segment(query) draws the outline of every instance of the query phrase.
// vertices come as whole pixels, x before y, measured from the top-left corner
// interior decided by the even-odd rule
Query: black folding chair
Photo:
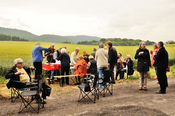
[[[23,90],[22,87],[23,89],[26,85],[26,82],[23,82],[15,80],[9,79],[9,80],[6,84],[7,88],[10,89],[11,102],[13,103],[16,99],[20,98],[19,95],[19,93]]]
[[[19,95],[21,99],[21,103],[20,108],[18,113],[21,113],[24,109],[28,108],[29,105],[34,111],[37,111],[35,112],[39,113],[39,111],[41,105],[43,109],[44,105],[45,104],[42,104],[39,102],[39,99],[41,99],[40,96],[42,85],[42,77],[38,78],[36,82],[32,82],[32,84],[28,84],[32,87],[28,87],[24,88],[24,89],[21,94],[20,92]],[[33,108],[35,107],[32,105],[36,105],[31,103],[35,100],[36,100],[38,101],[37,104],[38,105],[37,108]],[[28,97],[31,99],[26,98]]]
[[[104,98],[105,96],[108,92],[111,96],[113,93],[113,83],[111,83],[111,79],[112,73],[110,70],[105,70],[107,71],[103,71],[104,76],[103,74],[104,77],[101,79],[99,79],[97,83],[99,84],[97,85],[101,84],[102,85],[102,89],[100,91],[100,87],[98,90],[99,94],[101,94]]]
[[[94,103],[96,102],[96,99],[99,99],[98,89],[97,82],[98,78],[98,74],[95,74],[95,77],[93,81],[90,79],[85,82],[87,83],[83,83],[79,86],[77,87],[81,90],[80,91],[78,102],[79,102],[85,98],[87,97],[88,99]],[[93,85],[89,85],[88,87],[88,85],[91,80],[93,83]]]

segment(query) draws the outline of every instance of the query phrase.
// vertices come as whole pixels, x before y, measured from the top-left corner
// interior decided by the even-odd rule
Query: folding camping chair
[[[19,81],[10,79],[9,80],[6,84],[7,88],[10,89],[11,99],[12,104],[15,100],[19,98],[19,93],[23,90],[22,87],[23,89],[26,85],[26,83],[24,82]]]
[[[79,86],[77,87],[81,90],[80,91],[78,102],[79,102],[85,98],[87,97],[88,99],[94,103],[96,102],[96,99],[99,99],[98,90],[97,82],[98,78],[98,74],[95,74],[95,77],[93,81],[93,85],[89,85],[89,82],[93,80],[89,79],[85,82],[87,83],[83,83]],[[92,94],[93,98],[91,98],[90,94],[91,96]]]
[[[102,85],[102,88],[101,91],[99,87],[98,90],[99,94],[101,94],[104,98],[107,92],[108,93],[112,95],[113,93],[113,83],[112,85],[111,80],[112,72],[109,70],[105,70],[107,71],[103,71],[103,73],[104,75],[102,76],[105,76],[97,81],[98,85],[102,84],[100,85]]]
[[[38,83],[33,82],[31,82],[35,85],[30,87],[24,88],[24,89],[21,94],[20,92],[19,95],[21,99],[21,103],[20,108],[18,113],[21,113],[24,109],[28,108],[29,105],[34,111],[37,111],[35,112],[39,113],[40,106],[42,105],[42,109],[44,106],[44,104],[42,104],[38,101],[37,103],[38,107],[36,108],[34,108],[32,102],[37,99],[40,99],[39,96],[41,92],[42,84],[42,77],[38,78],[36,82]],[[31,99],[29,99],[25,97],[29,97]]]

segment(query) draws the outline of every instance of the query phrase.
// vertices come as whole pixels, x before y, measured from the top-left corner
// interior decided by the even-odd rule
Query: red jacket
[[[158,48],[156,49],[154,49],[154,51],[151,50],[150,53],[152,55],[151,60],[151,64],[153,65],[155,61],[154,58],[153,52],[156,52],[154,53],[157,54],[159,50]]]
[[[84,59],[80,59],[82,60],[79,60],[76,64],[74,68],[77,70],[75,72],[74,75],[82,76],[85,76],[87,73],[87,64],[85,60]]]

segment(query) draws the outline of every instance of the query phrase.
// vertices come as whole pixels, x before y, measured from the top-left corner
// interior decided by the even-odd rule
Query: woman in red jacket
[[[87,64],[85,60],[84,60],[82,55],[79,56],[79,60],[76,64],[75,67],[74,67],[76,71],[75,71],[74,75],[76,75],[81,76],[81,77],[86,75],[87,73]],[[77,83],[78,83],[78,82],[77,81]]]
[[[156,56],[159,50],[157,44],[154,44],[153,47],[154,50],[152,50],[154,51],[150,50],[150,54],[152,55],[151,60],[151,64],[154,66],[156,74],[156,78],[155,76],[154,79],[157,79],[157,69],[154,64],[155,63],[154,56],[155,54]]]

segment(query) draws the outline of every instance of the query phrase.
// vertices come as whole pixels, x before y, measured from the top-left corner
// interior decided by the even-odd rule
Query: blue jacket
[[[49,48],[45,48],[40,46],[35,46],[32,50],[32,58],[33,62],[42,62],[43,61],[43,57],[42,50],[46,50]]]
[[[66,53],[61,53],[57,59],[57,60],[61,60],[61,67],[70,67],[70,58],[68,54]]]

